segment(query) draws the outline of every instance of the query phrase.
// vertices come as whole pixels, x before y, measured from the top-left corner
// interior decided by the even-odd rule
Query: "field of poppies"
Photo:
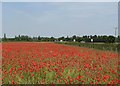
[[[61,44],[49,43],[29,42],[7,42],[2,44],[2,84],[115,84],[120,83],[118,79],[119,76],[117,72],[118,72],[118,54],[114,52],[108,51],[104,51],[93,49],[85,48],[74,46],[65,45]]]

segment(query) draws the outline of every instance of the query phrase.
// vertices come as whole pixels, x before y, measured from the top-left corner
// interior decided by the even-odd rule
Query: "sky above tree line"
[[[6,33],[8,37],[13,37],[20,34],[21,35],[38,36],[38,35],[42,36],[46,36],[50,37],[52,36],[56,37],[65,36],[70,36],[77,35],[81,36],[86,35],[115,35],[115,27],[118,27],[118,3],[116,2],[5,2],[3,3],[2,4],[2,34]]]

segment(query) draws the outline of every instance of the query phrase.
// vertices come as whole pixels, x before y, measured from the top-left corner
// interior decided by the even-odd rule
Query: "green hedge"
[[[86,43],[72,42],[59,42],[59,44],[65,44],[77,46],[84,47],[92,48],[102,50],[106,50],[118,52],[119,50],[120,52],[119,48],[120,50],[120,45],[119,44],[111,43]]]

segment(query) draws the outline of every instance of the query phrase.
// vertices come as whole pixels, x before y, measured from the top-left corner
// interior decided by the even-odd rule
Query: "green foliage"
[[[74,35],[71,37],[67,37],[69,36],[65,37],[63,36],[58,38],[50,37],[39,37],[41,36],[35,37],[30,37],[26,35],[20,35],[16,36],[13,38],[7,38],[6,34],[4,34],[4,37],[2,39],[3,43],[5,40],[5,42],[10,41],[25,41],[32,42],[30,41],[41,42],[52,42],[57,41],[57,42],[61,40],[65,41],[66,42],[72,42],[74,40],[77,42],[85,41],[86,42],[91,42],[91,40],[92,38],[94,43],[95,42],[110,43],[119,42],[120,38],[119,36],[115,38],[115,37],[111,35],[107,36],[108,35],[98,36],[97,35],[91,36],[93,35],[88,36],[86,35],[81,37],[79,36]]]
[[[72,42],[63,42],[59,44],[65,44],[77,46],[84,47],[92,48],[102,50],[106,50],[118,52],[119,51],[120,53],[120,45],[119,44],[111,43],[97,43],[99,44],[95,43],[86,43]]]

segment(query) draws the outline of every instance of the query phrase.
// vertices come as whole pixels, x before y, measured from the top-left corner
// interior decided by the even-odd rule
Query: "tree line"
[[[63,36],[58,38],[52,37],[43,37],[39,36],[35,37],[31,37],[26,35],[19,35],[12,38],[8,38],[5,33],[4,36],[2,39],[3,42],[10,41],[24,41],[33,42],[31,41],[40,42],[57,42],[63,40],[61,41],[73,42],[71,41],[78,42],[83,42],[81,41],[86,42],[91,42],[91,38],[93,41],[94,42],[99,42],[110,43],[119,42],[120,38],[120,36],[116,37],[111,35],[107,36],[108,35],[100,35],[102,36],[98,35],[85,35],[81,37],[82,36],[78,36],[74,35],[70,37],[69,36],[65,37]]]

